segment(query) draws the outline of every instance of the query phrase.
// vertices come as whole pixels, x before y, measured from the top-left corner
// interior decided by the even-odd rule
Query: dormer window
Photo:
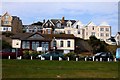
[[[46,23],[46,26],[48,26],[48,23]]]
[[[57,27],[60,28],[61,28],[61,24],[59,23],[57,23]]]
[[[72,25],[71,21],[68,21],[67,23],[67,27],[71,27],[71,23]]]

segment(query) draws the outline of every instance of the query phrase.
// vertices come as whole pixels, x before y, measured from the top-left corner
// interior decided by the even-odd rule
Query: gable
[[[43,27],[47,27],[56,26],[51,22],[53,21],[49,20],[47,22],[43,24]]]
[[[29,37],[31,39],[44,39],[44,37],[39,34],[35,34]]]

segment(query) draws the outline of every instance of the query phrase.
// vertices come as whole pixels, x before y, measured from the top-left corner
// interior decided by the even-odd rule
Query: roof
[[[52,39],[55,37],[57,39],[74,39],[75,38],[73,34],[44,34],[42,35],[48,37]]]
[[[16,39],[25,40],[39,40],[46,41],[50,41],[55,37],[57,39],[74,39],[75,38],[74,35],[70,34],[41,34],[37,32],[38,33],[19,33],[13,36],[12,39]],[[39,34],[41,36],[34,38],[30,38],[34,35],[36,34]],[[23,37],[23,35],[24,35],[24,36]]]
[[[117,33],[120,35],[120,32]]]
[[[66,26],[68,21],[71,21],[72,22],[72,26],[76,21],[77,20],[64,20],[64,24],[63,22],[62,24]],[[54,24],[54,25],[58,22],[56,21],[61,21],[62,22],[62,20],[60,19],[51,19],[51,20]]]
[[[42,26],[38,25],[29,25],[27,26],[26,27],[26,28],[33,29],[37,27],[38,28],[42,29]]]
[[[103,22],[98,26],[110,26],[107,22]]]
[[[86,25],[89,26],[96,26],[93,22],[90,22]]]
[[[35,23],[30,24],[33,25],[37,25],[40,26],[38,25],[42,26],[43,24],[43,23],[39,21]]]

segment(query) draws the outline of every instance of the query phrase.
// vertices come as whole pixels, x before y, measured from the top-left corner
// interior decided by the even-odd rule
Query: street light
[[[53,48],[55,52],[56,50],[56,41],[54,36],[53,43]]]

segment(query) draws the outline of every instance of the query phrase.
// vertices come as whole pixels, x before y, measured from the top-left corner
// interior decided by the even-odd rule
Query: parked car
[[[117,48],[116,51],[116,59],[120,61],[120,48]]]
[[[51,55],[53,60],[58,60],[60,56],[62,59],[65,59],[64,55],[62,55],[64,54],[56,51],[50,51],[48,52],[37,56],[36,58],[39,58],[44,57],[46,61],[47,60],[50,60],[50,57]]]
[[[94,60],[96,60],[100,61],[100,58],[102,58],[102,61],[108,61],[108,57],[110,61],[113,61],[114,59],[113,55],[111,54],[113,53],[107,52],[101,52],[94,55]],[[91,57],[87,57],[87,60],[93,61],[93,56],[89,56]]]
[[[15,59],[16,57],[16,50],[11,48],[7,49],[2,49],[1,53],[0,51],[0,56],[2,56],[2,59],[8,59],[8,57],[9,55],[11,59]],[[20,56],[21,55],[18,51],[18,56]]]

